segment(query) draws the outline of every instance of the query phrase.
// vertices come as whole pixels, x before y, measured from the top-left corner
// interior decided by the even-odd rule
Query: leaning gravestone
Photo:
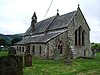
[[[13,47],[9,47],[8,50],[8,55],[15,55],[16,53],[16,49]]]
[[[29,67],[32,66],[32,55],[30,53],[26,53],[24,57],[24,63],[25,67]]]
[[[54,60],[56,60],[60,59],[60,50],[58,49],[54,49]]]
[[[8,56],[0,57],[0,75],[23,75],[23,64],[22,57],[18,56],[15,56],[12,55]]]
[[[64,60],[64,63],[68,65],[69,65],[73,62],[71,61],[72,55],[71,48],[70,47],[70,43],[68,43],[67,45],[66,43],[66,48],[67,48],[66,52],[66,56]]]

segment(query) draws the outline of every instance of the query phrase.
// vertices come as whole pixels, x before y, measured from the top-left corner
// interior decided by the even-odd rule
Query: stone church
[[[72,54],[70,55],[74,58],[82,56],[89,57],[90,57],[91,53],[90,44],[90,29],[82,12],[79,6],[78,6],[77,10],[73,11],[63,15],[60,15],[58,11],[57,10],[57,14],[54,16],[46,19],[39,22],[37,22],[37,17],[35,11],[32,17],[31,25],[28,29],[23,35],[23,39],[15,44],[16,50],[16,54],[19,55],[24,55],[26,53],[31,53],[33,56],[38,57],[44,59],[62,59],[66,57],[66,54]]]

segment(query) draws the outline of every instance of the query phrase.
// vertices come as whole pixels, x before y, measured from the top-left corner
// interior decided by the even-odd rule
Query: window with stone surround
[[[18,51],[18,45],[16,50]]]
[[[85,30],[82,30],[84,29],[80,26],[79,28],[75,30],[75,45],[79,45],[77,46],[81,45],[79,46],[84,46],[85,42]]]
[[[77,28],[75,31],[75,45],[78,45],[77,40]]]
[[[19,51],[21,51],[21,47],[19,47]]]
[[[35,55],[35,46],[33,44],[32,51],[33,55]]]
[[[82,34],[82,45],[85,45],[85,31],[83,29]]]
[[[22,47],[22,52],[24,52],[24,47]]]
[[[61,40],[58,45],[58,49],[60,50],[60,54],[62,54],[63,50],[63,44]]]
[[[79,41],[79,45],[81,45],[81,41],[82,37],[81,38],[82,34],[81,36],[82,32],[81,34],[82,28],[80,25],[79,30],[79,37],[78,35],[79,40],[77,41]]]
[[[39,51],[40,49],[39,53],[41,54],[41,46],[39,46]]]

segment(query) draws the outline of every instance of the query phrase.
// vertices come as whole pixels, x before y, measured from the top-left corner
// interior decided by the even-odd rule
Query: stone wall
[[[91,55],[90,42],[90,31],[85,19],[80,11],[79,10],[71,22],[68,28],[68,35],[72,38],[71,43],[71,45],[75,47],[75,49],[77,52],[77,57],[80,56],[84,56],[85,49],[86,51],[86,56],[90,56]],[[75,30],[79,28],[81,26],[84,31],[85,29],[85,42],[84,46],[80,45],[75,45]]]
[[[24,45],[17,45],[14,47],[16,50],[16,55],[24,55],[24,54],[26,50],[26,46]]]
[[[63,33],[53,39],[48,42],[49,47],[48,45],[49,53],[49,59],[54,59],[54,50],[57,49],[57,44],[58,46],[59,41],[62,41],[63,45],[63,50],[61,55],[60,53],[60,58],[64,58],[65,53],[67,49],[66,46],[68,40],[67,37],[67,31]]]
[[[47,49],[48,47],[48,45],[46,44],[30,44],[30,52],[33,56],[38,57],[41,58],[45,59],[48,53]],[[34,47],[34,53],[35,51],[34,56],[33,53],[33,45]],[[40,45],[41,47],[41,53],[40,50]]]

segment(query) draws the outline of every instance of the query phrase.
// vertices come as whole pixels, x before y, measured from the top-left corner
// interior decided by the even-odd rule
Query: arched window
[[[79,28],[75,30],[75,45],[84,45],[85,43],[85,32],[81,26]]]
[[[86,50],[84,50],[84,56],[86,56]]]
[[[35,45],[34,47],[33,45],[32,50],[33,55],[35,55]]]
[[[41,46],[39,46],[40,51],[39,52],[41,55]]]
[[[77,45],[77,28],[75,31],[75,45]]]
[[[18,50],[18,45],[17,47],[17,52]]]
[[[58,49],[60,50],[60,54],[62,54],[63,50],[63,48],[62,41],[60,41],[58,45]]]
[[[24,52],[24,47],[22,47],[22,52]]]
[[[81,33],[82,27],[80,25],[79,30],[79,45],[81,45]]]
[[[19,47],[19,51],[21,51],[21,47]]]
[[[30,53],[30,44],[27,44],[26,47],[26,52],[29,53]]]
[[[85,31],[83,29],[82,34],[82,45],[85,45]]]

